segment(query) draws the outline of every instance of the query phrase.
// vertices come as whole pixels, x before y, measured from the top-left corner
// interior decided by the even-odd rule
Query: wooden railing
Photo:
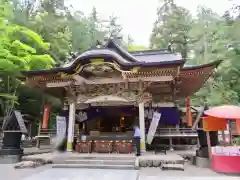
[[[155,135],[158,136],[162,137],[166,136],[165,137],[169,136],[184,137],[197,137],[197,133],[196,130],[192,130],[191,128],[177,128],[179,129],[175,128],[158,128]]]
[[[41,129],[38,135],[39,136],[47,136],[51,137],[56,135],[56,129]]]

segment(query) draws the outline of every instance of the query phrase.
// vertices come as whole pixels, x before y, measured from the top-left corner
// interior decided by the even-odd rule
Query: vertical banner
[[[51,105],[47,104],[45,104],[44,107],[43,121],[42,126],[43,129],[47,129],[48,128],[49,114],[50,116]]]
[[[55,143],[56,148],[57,148],[62,145],[63,142],[66,136],[67,128],[67,126],[66,117],[62,116],[56,116],[56,129],[57,127],[56,136],[57,134],[56,139],[56,143],[55,141],[56,145]]]
[[[157,129],[159,121],[161,117],[161,113],[155,112],[154,111],[151,123],[149,129],[147,136],[147,143],[150,144],[152,143],[152,141]]]
[[[190,102],[190,98],[188,97],[186,100],[186,113],[187,125],[190,127],[192,127],[193,123],[192,115],[191,110]]]
[[[58,137],[65,137],[66,133],[67,126],[66,123],[66,118],[63,116],[57,116],[56,119],[57,136]]]

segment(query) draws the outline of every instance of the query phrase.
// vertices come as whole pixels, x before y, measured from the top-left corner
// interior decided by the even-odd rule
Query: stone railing
[[[38,136],[47,136],[51,137],[56,135],[56,129],[41,129]]]

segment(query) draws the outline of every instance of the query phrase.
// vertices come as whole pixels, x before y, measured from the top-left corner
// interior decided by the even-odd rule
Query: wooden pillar
[[[39,122],[38,129],[38,136],[40,136],[41,132],[41,128],[42,124],[40,120]],[[36,143],[36,148],[40,148],[40,140],[41,139],[37,138]]]
[[[240,119],[237,119],[236,122],[236,130],[238,135],[240,135]]]
[[[232,135],[232,121],[230,120],[228,120],[229,130],[229,141],[231,146],[232,144],[232,138],[233,140]]]
[[[141,152],[145,152],[146,151],[145,138],[145,124],[144,109],[144,103],[142,102],[140,103],[139,104],[139,125],[141,136],[141,145],[140,143]]]
[[[75,106],[75,102],[71,102],[69,106],[69,114],[68,129],[67,145],[67,151],[73,151],[73,145],[74,137],[75,117],[75,110],[76,112]]]
[[[172,137],[169,137],[169,149],[170,151],[174,151],[173,147],[173,143],[172,139],[173,141]]]

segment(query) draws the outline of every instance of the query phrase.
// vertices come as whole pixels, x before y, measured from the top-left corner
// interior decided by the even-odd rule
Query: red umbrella
[[[231,105],[222,105],[224,106],[220,106],[212,108],[211,108],[205,111],[204,112],[205,115],[214,117],[218,118],[222,118],[227,120],[234,119],[240,119],[240,107]]]

